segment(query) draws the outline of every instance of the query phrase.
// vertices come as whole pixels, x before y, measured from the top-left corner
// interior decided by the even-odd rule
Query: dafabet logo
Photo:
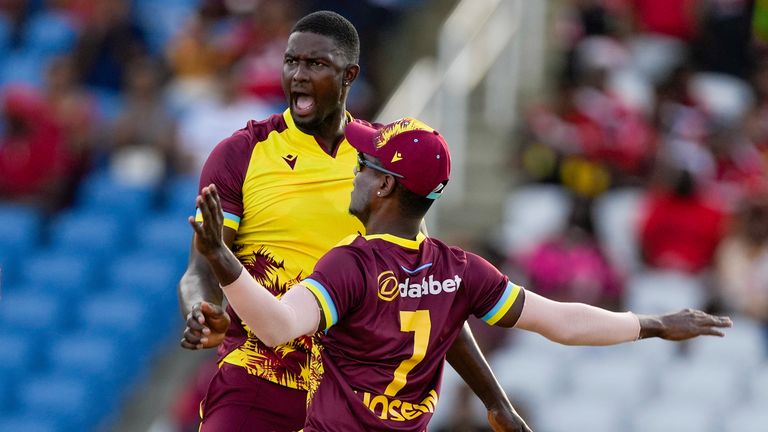
[[[429,295],[438,295],[442,293],[453,293],[459,288],[462,280],[460,276],[455,275],[451,278],[443,280],[435,279],[434,275],[430,275],[421,279],[421,281],[411,280],[411,278],[406,278],[404,282],[400,283],[392,271],[384,271],[378,277],[378,297],[385,301],[392,301],[399,295],[404,298],[417,298]]]
[[[378,292],[378,297],[383,300],[387,301],[391,301],[397,296],[399,288],[398,287],[398,282],[392,271],[386,271],[381,273],[378,277],[378,283],[379,287]]]

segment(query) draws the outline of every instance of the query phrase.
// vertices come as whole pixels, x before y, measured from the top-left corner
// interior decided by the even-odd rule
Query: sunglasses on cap
[[[363,167],[367,167],[378,171],[387,174],[391,175],[397,178],[405,178],[404,176],[395,172],[391,171],[376,164],[364,158],[362,153],[358,151],[357,156],[357,166],[358,172],[362,170]]]

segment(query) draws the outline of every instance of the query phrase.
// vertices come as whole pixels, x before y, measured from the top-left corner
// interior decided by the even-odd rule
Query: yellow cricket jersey
[[[333,154],[328,154],[313,137],[300,131],[293,122],[290,112],[286,111],[259,122],[252,121],[219,144],[212,152],[202,170],[200,187],[216,183],[225,215],[225,225],[237,231],[234,247],[235,254],[254,278],[278,297],[311,273],[318,259],[345,237],[364,230],[362,225],[348,210],[356,160],[356,151],[344,139]],[[244,367],[249,373],[287,387],[306,390],[311,379],[320,373],[320,365],[309,367],[308,357],[312,342],[310,337],[303,337],[273,349],[265,346],[248,329],[232,308],[227,307],[232,320],[224,342],[219,348],[219,361]]]

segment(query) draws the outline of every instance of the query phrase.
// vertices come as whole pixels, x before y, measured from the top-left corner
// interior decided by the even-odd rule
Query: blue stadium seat
[[[120,391],[125,385],[131,381],[135,365],[130,361],[125,360],[131,357],[125,355],[117,340],[103,336],[94,335],[87,332],[79,331],[53,340],[48,347],[47,355],[50,372],[57,374],[72,374],[92,378],[95,384],[92,388],[99,398],[101,404],[106,406],[117,402]]]
[[[6,331],[10,331],[40,340],[54,335],[68,327],[69,320],[65,319],[63,306],[56,297],[37,293],[13,292],[6,294],[0,304],[0,326]]]
[[[25,28],[23,39],[24,48],[30,52],[43,56],[51,56],[66,53],[72,49],[77,39],[77,32],[71,20],[65,14],[48,11],[35,14],[31,17]]]
[[[30,378],[19,385],[19,414],[34,416],[39,420],[51,422],[60,425],[66,430],[89,430],[92,425],[96,423],[99,410],[99,404],[95,402],[90,382],[86,379],[72,374],[41,374]]]
[[[143,25],[147,32],[148,43],[152,52],[156,54],[162,54],[175,32],[180,28],[182,28],[189,18],[196,10],[195,2],[184,0],[162,1],[164,2],[148,1],[139,1],[134,4],[136,16]]]
[[[168,214],[177,214],[183,216],[185,221],[187,216],[195,215],[195,200],[199,191],[199,179],[195,176],[180,176],[170,180],[164,188],[164,200],[165,204],[164,209]]]
[[[66,429],[61,426],[56,422],[49,419],[41,419],[39,415],[33,413],[24,415],[5,413],[0,417],[0,431],[48,432],[64,432]]]
[[[40,358],[38,341],[32,338],[16,333],[11,334],[9,329],[5,328],[5,325],[0,325],[0,346],[2,350],[0,357],[0,413],[11,413],[15,408],[17,397],[17,387],[25,378],[39,369]],[[0,427],[0,431],[10,430]]]
[[[16,256],[23,255],[38,245],[40,238],[42,222],[42,217],[40,212],[29,206],[25,206],[0,203],[0,253],[11,253]]]
[[[143,223],[137,229],[136,238],[136,243],[141,250],[156,255],[164,256],[174,261],[174,265],[185,267],[189,254],[193,231],[189,225],[186,218],[179,214],[161,214]]]
[[[27,284],[37,286],[42,291],[53,297],[57,297],[68,300],[73,300],[91,291],[95,277],[99,276],[98,272],[99,268],[92,265],[92,259],[64,254],[54,251],[46,250],[25,260],[20,267],[21,279]]]
[[[129,240],[132,236],[131,230],[127,227],[122,219],[110,212],[109,207],[98,211],[94,209],[76,209],[63,213],[50,224],[50,234],[51,246],[66,255],[75,256],[97,257],[107,259],[120,250],[130,246]]]
[[[156,326],[151,303],[148,303],[148,299],[127,293],[117,293],[113,292],[94,295],[82,301],[79,306],[77,315],[80,323],[80,329],[95,336],[102,336],[112,338],[124,344],[133,348],[131,361],[136,365],[147,359],[151,343],[146,342],[157,339]]]
[[[165,257],[152,251],[126,254],[115,259],[109,267],[109,273],[107,277],[110,285],[119,291],[131,293],[142,299],[152,296],[161,295],[169,289],[173,290],[183,270],[171,257]]]
[[[98,209],[102,211],[107,210],[117,215],[122,215],[125,219],[147,214],[154,203],[155,197],[155,188],[151,186],[139,186],[124,184],[104,172],[97,172],[88,177],[83,183],[78,192],[78,202],[81,208],[87,208]]]
[[[43,85],[43,66],[47,63],[46,59],[35,53],[24,50],[16,50],[6,54],[3,59],[4,63],[0,64],[0,86],[4,86],[13,83],[24,84],[39,88]]]
[[[11,378],[24,376],[28,371],[37,369],[39,365],[39,361],[40,357],[37,351],[36,340],[25,336],[2,323],[0,326],[0,345],[2,348],[2,356],[0,359],[0,371],[10,380]],[[4,299],[0,304],[4,304]]]
[[[8,250],[2,249],[0,252],[0,293],[5,288],[16,281],[18,270],[18,266],[13,252]]]

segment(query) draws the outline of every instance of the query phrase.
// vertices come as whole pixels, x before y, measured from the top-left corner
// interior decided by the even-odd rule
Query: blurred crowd
[[[0,0],[0,200],[33,204],[50,213],[70,205],[80,180],[93,171],[103,171],[127,184],[158,185],[175,175],[197,175],[212,146],[251,119],[259,119],[285,108],[280,81],[282,56],[288,33],[297,18],[314,9],[333,9],[350,18],[360,32],[363,47],[361,75],[350,98],[349,109],[357,116],[369,119],[379,101],[375,68],[381,40],[388,31],[372,31],[374,25],[397,24],[402,8],[411,7],[402,1],[368,1],[364,2],[291,0],[277,2],[254,0]]]
[[[507,264],[534,289],[552,297],[570,301],[583,301],[613,308],[624,307],[626,280],[639,270],[680,272],[703,281],[705,304],[712,311],[742,314],[768,325],[768,81],[768,4],[746,0],[574,0],[558,13],[555,25],[560,73],[548,99],[536,101],[525,114],[522,146],[516,162],[526,184],[560,184],[569,198],[570,215],[559,233],[511,253]],[[615,191],[634,191],[639,202],[625,239],[637,249],[638,263],[618,263],[595,228],[595,203]]]

